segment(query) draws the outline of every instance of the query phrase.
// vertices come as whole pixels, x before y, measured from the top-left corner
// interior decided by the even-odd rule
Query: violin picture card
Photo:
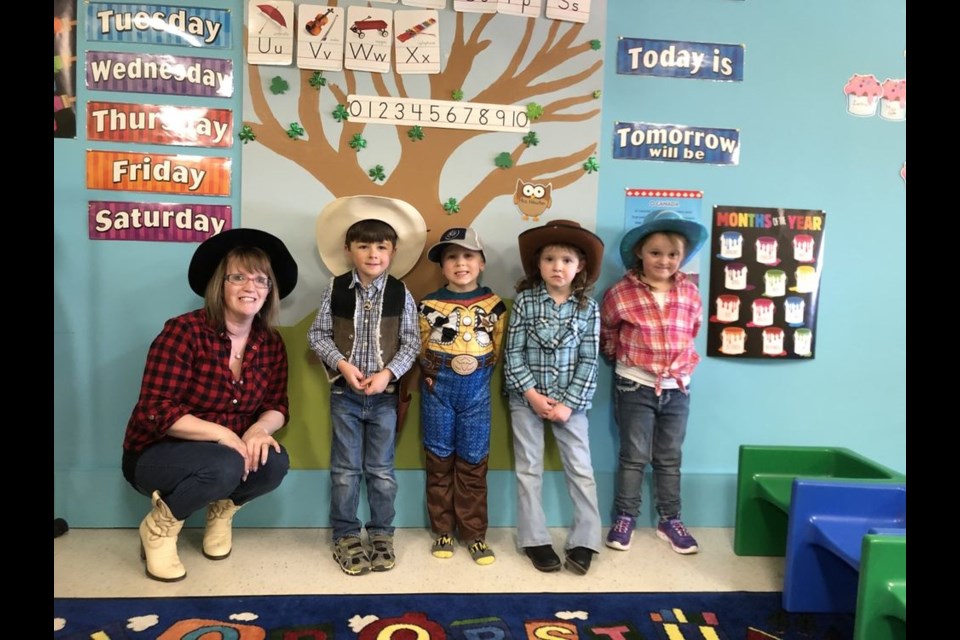
[[[340,7],[306,4],[298,6],[297,53],[296,63],[298,68],[332,71],[341,71],[343,67],[345,10]]]

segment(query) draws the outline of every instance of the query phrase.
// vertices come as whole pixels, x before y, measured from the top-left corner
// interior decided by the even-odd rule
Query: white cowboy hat
[[[316,223],[316,237],[318,251],[326,267],[335,276],[346,272],[353,268],[350,257],[344,249],[346,232],[351,225],[364,219],[376,219],[387,223],[396,231],[398,238],[395,254],[389,269],[390,274],[399,279],[411,271],[419,260],[426,242],[427,230],[425,222],[418,210],[408,203],[400,199],[366,195],[339,197],[325,206],[318,215]]]

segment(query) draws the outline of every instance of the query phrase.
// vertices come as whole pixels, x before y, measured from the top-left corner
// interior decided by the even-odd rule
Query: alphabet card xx
[[[394,17],[396,56],[396,71],[402,74],[436,74],[440,72],[440,48],[439,37],[440,29],[438,12],[434,10],[395,11]]]

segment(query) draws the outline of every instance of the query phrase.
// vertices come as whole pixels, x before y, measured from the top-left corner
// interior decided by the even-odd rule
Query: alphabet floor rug
[[[149,598],[54,598],[54,640],[594,640],[851,640],[853,629],[853,614],[788,614],[781,609],[781,593],[727,592],[719,593],[606,593],[319,595]]]

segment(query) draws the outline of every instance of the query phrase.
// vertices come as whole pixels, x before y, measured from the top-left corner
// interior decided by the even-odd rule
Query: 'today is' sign
[[[640,75],[730,81],[742,81],[744,48],[742,45],[671,41],[636,38],[622,38],[618,41],[617,60],[617,74]]]

